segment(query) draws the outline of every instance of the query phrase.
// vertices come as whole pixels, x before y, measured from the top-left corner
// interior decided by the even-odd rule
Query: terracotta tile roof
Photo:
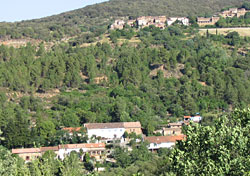
[[[211,18],[198,17],[197,20],[198,22],[207,21],[211,21]]]
[[[84,146],[87,148],[105,148],[105,144],[103,143],[89,143]]]
[[[41,152],[40,148],[24,148],[20,149],[12,149],[12,153],[14,154],[29,153],[37,153]]]
[[[114,123],[88,123],[84,124],[84,128],[85,127],[88,129],[99,129],[114,128],[141,128],[141,126],[140,122],[116,122]]]
[[[113,128],[123,128],[123,123],[119,123],[121,122],[117,123],[88,123],[84,124],[84,128],[85,127],[88,129],[98,129]]]
[[[86,143],[81,143],[83,144],[69,144],[59,145],[59,148],[62,149],[67,149],[82,148],[105,148],[105,144],[103,143],[88,143],[90,144]]]
[[[64,145],[59,145],[59,149],[63,148],[68,149],[81,148],[85,148],[85,144],[62,144]]]
[[[184,118],[191,118],[191,116],[184,116]]]
[[[52,151],[58,151],[59,150],[59,146],[56,146],[52,147],[42,147],[40,148],[41,152]]]
[[[153,136],[147,137],[146,136],[145,141],[148,141],[150,143],[154,143],[158,144],[162,143],[175,142],[178,140],[184,140],[185,136],[186,135],[177,135],[175,136]]]
[[[71,133],[74,132],[82,130],[81,129],[81,127],[66,127],[61,130],[67,131]]]
[[[162,130],[167,131],[181,131],[183,129],[179,128],[165,128]]]
[[[141,123],[139,122],[124,122],[123,124],[125,128],[141,128]]]
[[[168,126],[182,126],[183,124],[179,122],[175,123],[169,123]]]

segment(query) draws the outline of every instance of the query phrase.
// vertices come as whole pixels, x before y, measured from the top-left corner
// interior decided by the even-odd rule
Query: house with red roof
[[[90,138],[95,137],[100,137],[102,141],[108,142],[112,142],[114,140],[119,140],[120,142],[124,142],[124,140],[123,136],[125,132],[129,133],[127,134],[134,133],[137,135],[141,135],[142,133],[141,126],[140,122],[115,122],[113,123],[88,123],[84,124],[85,129],[86,127],[88,137]]]
[[[16,154],[17,155],[25,160],[25,162],[29,162],[37,158],[42,156],[46,151],[51,151],[55,152],[56,156],[61,159],[63,159],[72,152],[74,151],[78,153],[81,151],[81,152],[85,153],[89,153],[91,157],[93,157],[97,159],[98,160],[100,160],[102,156],[105,152],[105,144],[103,143],[84,143],[80,144],[65,144],[57,146],[49,147],[32,148],[12,149],[12,154]]]
[[[19,149],[12,149],[12,154],[16,154],[24,160],[26,161],[24,162],[29,162],[37,158],[42,156],[41,149],[39,148],[23,148]]]
[[[185,139],[185,135],[177,135],[175,136],[152,136],[146,137],[145,136],[144,141],[147,141],[149,143],[148,148],[150,150],[153,152],[159,150],[161,148],[170,148],[174,146],[175,146],[176,141],[184,140]]]

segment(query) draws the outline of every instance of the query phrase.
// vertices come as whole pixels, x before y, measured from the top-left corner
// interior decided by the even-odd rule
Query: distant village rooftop
[[[175,136],[153,136],[145,137],[145,141],[148,141],[150,143],[160,144],[162,143],[175,142],[180,140],[184,140],[185,139],[185,135],[177,135]]]
[[[84,124],[84,128],[85,127],[88,129],[99,129],[114,128],[141,128],[141,126],[140,122],[116,122],[114,123],[88,123]]]

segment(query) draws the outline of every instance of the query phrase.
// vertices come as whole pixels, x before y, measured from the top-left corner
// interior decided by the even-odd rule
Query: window
[[[30,157],[28,156],[26,156],[26,161],[29,161],[30,159]]]

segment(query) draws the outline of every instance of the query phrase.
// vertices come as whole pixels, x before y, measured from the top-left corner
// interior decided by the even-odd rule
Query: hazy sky
[[[103,2],[108,0],[0,0],[0,22],[4,21],[11,22],[24,20],[28,19],[32,19],[44,17],[49,16],[76,9],[81,8],[87,5]]]

